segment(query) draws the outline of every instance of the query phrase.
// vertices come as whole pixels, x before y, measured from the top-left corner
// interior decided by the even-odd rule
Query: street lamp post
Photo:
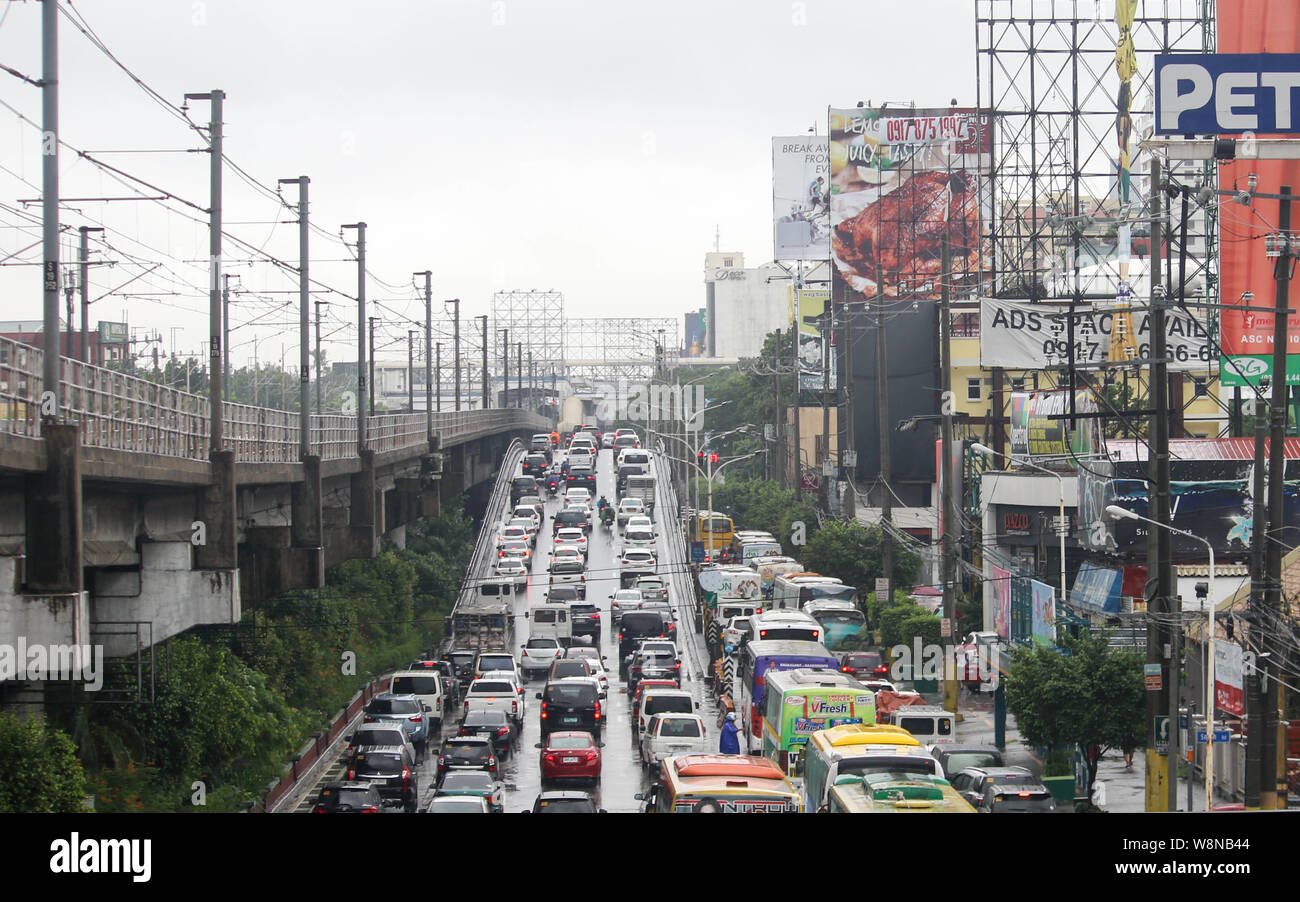
[[[1205,676],[1206,734],[1205,783],[1205,803],[1207,812],[1213,810],[1213,774],[1214,766],[1213,741],[1215,704],[1214,685],[1215,606],[1213,590],[1215,578],[1215,560],[1213,546],[1209,541],[1193,533],[1164,524],[1117,505],[1108,505],[1104,511],[1113,519],[1122,518],[1140,521],[1166,529],[1170,532],[1190,538],[1206,546],[1209,559],[1207,605],[1207,662]],[[1189,719],[1189,734],[1191,724]]]
[[[1059,537],[1060,577],[1060,600],[1063,606],[1066,601],[1066,555],[1065,544],[1067,529],[1064,495],[1064,477],[1060,474],[1022,459],[997,451],[979,443],[973,443],[971,448],[974,452],[987,457],[997,456],[1002,457],[1015,464],[1053,476],[1058,479],[1058,515],[1057,532]]]

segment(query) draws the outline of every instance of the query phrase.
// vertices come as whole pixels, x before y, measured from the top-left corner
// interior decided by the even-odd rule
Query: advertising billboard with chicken
[[[898,109],[863,107],[829,110],[832,285],[836,305],[884,296],[901,300],[938,299],[941,291],[941,242],[946,235],[949,245],[952,297],[959,297],[975,289],[990,263],[986,228],[990,215],[988,171],[992,162],[992,137],[989,116],[969,109]]]

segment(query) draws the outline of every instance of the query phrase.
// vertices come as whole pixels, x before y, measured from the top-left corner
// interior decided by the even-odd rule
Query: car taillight
[[[542,706],[540,718],[543,720],[547,719],[548,715],[547,712],[547,702],[543,701]]]
[[[410,722],[418,723],[423,721],[422,715],[417,715],[410,717]]]
[[[593,760],[597,757],[597,753],[593,750],[588,750],[585,754],[585,759],[589,761]]]
[[[402,770],[402,788],[404,793],[408,790],[409,784],[410,772],[408,768],[404,766]]]
[[[347,780],[355,780],[355,768],[349,768],[347,772]]]
[[[814,630],[813,633],[813,640],[815,641],[818,639],[819,635],[819,631]]]
[[[754,735],[759,735],[761,731],[762,717],[761,712],[756,708],[751,711],[751,733]]]
[[[555,760],[555,755],[552,753],[546,753],[544,757],[547,762],[553,763]]]
[[[498,729],[498,736],[504,735],[508,735],[510,731],[510,727],[502,727]]]
[[[619,641],[622,642],[624,637],[624,633],[620,632],[618,638]]]
[[[377,806],[370,806],[365,808],[361,809],[359,813],[379,813]]]
[[[854,673],[853,667],[845,666],[841,668],[842,672],[847,673]]]
[[[369,723],[375,721],[375,718],[371,715],[368,714],[364,716],[364,722]]]
[[[595,719],[599,720],[601,716],[600,704],[598,700],[595,704]]]
[[[438,764],[440,769],[444,767],[446,762],[446,759],[444,755],[439,755],[438,760]]]
[[[497,762],[495,757],[489,757],[487,762],[490,770],[495,770],[497,766]]]
[[[755,609],[755,614],[761,614],[764,610],[760,607]]]

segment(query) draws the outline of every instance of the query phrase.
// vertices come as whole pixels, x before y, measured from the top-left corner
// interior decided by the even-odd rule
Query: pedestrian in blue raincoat
[[[721,754],[739,754],[738,729],[736,725],[734,713],[728,713],[722,726],[719,750]]]

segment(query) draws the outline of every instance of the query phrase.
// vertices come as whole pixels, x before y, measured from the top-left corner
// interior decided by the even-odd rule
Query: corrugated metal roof
[[[1252,460],[1254,456],[1254,438],[1206,438],[1202,439],[1171,439],[1169,443],[1171,458],[1177,460]],[[1113,460],[1140,461],[1148,459],[1148,447],[1143,441],[1131,439],[1107,439],[1106,448]],[[1300,438],[1285,438],[1284,443],[1284,454],[1287,459],[1300,459]],[[1265,444],[1267,455],[1268,440]]]
[[[1223,577],[1245,577],[1250,575],[1250,569],[1248,565],[1240,564],[1222,564],[1216,563],[1215,572],[1216,579]],[[1175,572],[1178,577],[1208,577],[1209,573],[1208,562],[1204,564],[1175,564]]]

